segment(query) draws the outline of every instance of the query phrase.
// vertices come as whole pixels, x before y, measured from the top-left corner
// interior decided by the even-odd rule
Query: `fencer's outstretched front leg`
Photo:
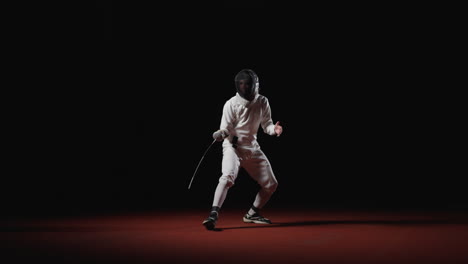
[[[214,196],[212,209],[209,216],[203,221],[203,225],[205,226],[207,230],[214,230],[217,222],[218,221],[219,211],[226,198],[228,190],[234,184],[228,179],[231,177],[226,177],[222,176],[219,181],[217,188],[216,188]]]

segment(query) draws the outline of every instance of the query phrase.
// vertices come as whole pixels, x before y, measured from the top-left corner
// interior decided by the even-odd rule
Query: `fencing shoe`
[[[272,222],[268,219],[264,217],[257,213],[253,214],[255,215],[251,215],[249,214],[247,212],[243,218],[243,222],[248,223],[266,224],[272,224]]]
[[[203,224],[207,230],[214,230],[215,227],[218,219],[218,212],[214,211],[212,211],[209,216],[203,222]]]

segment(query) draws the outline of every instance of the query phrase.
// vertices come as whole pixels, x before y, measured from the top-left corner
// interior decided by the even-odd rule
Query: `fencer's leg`
[[[261,188],[257,194],[253,204],[249,210],[244,216],[243,220],[245,223],[268,224],[273,223],[267,218],[263,217],[260,211],[266,204],[269,200],[276,189],[278,185],[278,183],[274,175],[269,162],[265,155],[260,151],[259,151],[249,159],[245,161],[242,165],[247,171],[252,178],[257,181]]]
[[[239,161],[238,157],[233,148],[225,147],[223,149],[222,171],[222,175],[219,179],[219,181],[215,191],[213,200],[212,209],[209,216],[203,223],[208,230],[213,230],[215,226],[218,219],[219,211],[223,204],[228,192],[229,188],[233,186],[239,170]]]
[[[261,188],[257,194],[255,199],[253,205],[258,210],[264,207],[278,187],[278,182],[272,170],[271,164],[263,152],[260,150],[250,159],[245,161],[244,167],[252,178],[259,184]],[[252,207],[249,212],[250,213],[254,214],[255,211]]]
[[[253,204],[253,206],[259,209],[263,208],[267,203],[270,199],[276,189],[278,184],[277,181],[276,181],[268,183],[266,186],[262,186],[262,187],[257,194],[255,200]],[[252,209],[252,213],[256,210]]]
[[[224,175],[220,177],[214,196],[212,208],[210,214],[207,219],[204,220],[203,223],[207,230],[214,230],[219,216],[219,211],[227,195],[228,189],[234,184],[229,181],[230,178],[229,175]]]
[[[278,186],[278,182],[275,176],[272,171],[270,163],[264,154],[260,153],[258,157],[251,159],[247,160],[246,165],[244,166],[249,174],[261,187],[256,196],[252,206],[249,210],[244,216],[243,220],[245,223],[266,224],[271,224],[270,219],[263,217],[260,211],[266,204],[268,202]]]
[[[240,163],[238,156],[234,148],[230,147],[223,147],[222,170],[222,175],[219,180],[215,193],[212,206],[216,206],[221,208],[227,195],[228,189],[233,186],[237,177],[239,169]]]
[[[221,208],[226,198],[229,188],[234,185],[234,182],[232,178],[235,178],[231,175],[224,175],[220,177],[217,187],[215,191],[213,202],[213,207],[217,207]]]

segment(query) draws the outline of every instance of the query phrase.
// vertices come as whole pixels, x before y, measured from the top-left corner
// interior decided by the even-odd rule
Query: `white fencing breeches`
[[[241,148],[235,149],[230,146],[223,146],[222,175],[219,179],[218,185],[215,191],[213,206],[221,207],[226,197],[229,188],[233,186],[237,177],[240,167],[243,167],[250,176],[259,184],[261,188],[257,194],[253,205],[258,208],[262,208],[267,202],[277,187],[278,183],[273,172],[269,161],[261,149],[253,151],[242,150]]]

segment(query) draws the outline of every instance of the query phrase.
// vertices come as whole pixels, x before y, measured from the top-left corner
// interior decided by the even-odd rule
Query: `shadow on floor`
[[[234,229],[257,228],[271,228],[286,227],[309,226],[327,225],[334,224],[342,224],[347,225],[351,224],[356,225],[468,225],[468,219],[417,219],[413,220],[341,220],[319,221],[309,221],[287,222],[282,222],[265,225],[266,224],[253,224],[250,226],[226,227],[220,228],[216,228],[212,231],[220,231]]]

